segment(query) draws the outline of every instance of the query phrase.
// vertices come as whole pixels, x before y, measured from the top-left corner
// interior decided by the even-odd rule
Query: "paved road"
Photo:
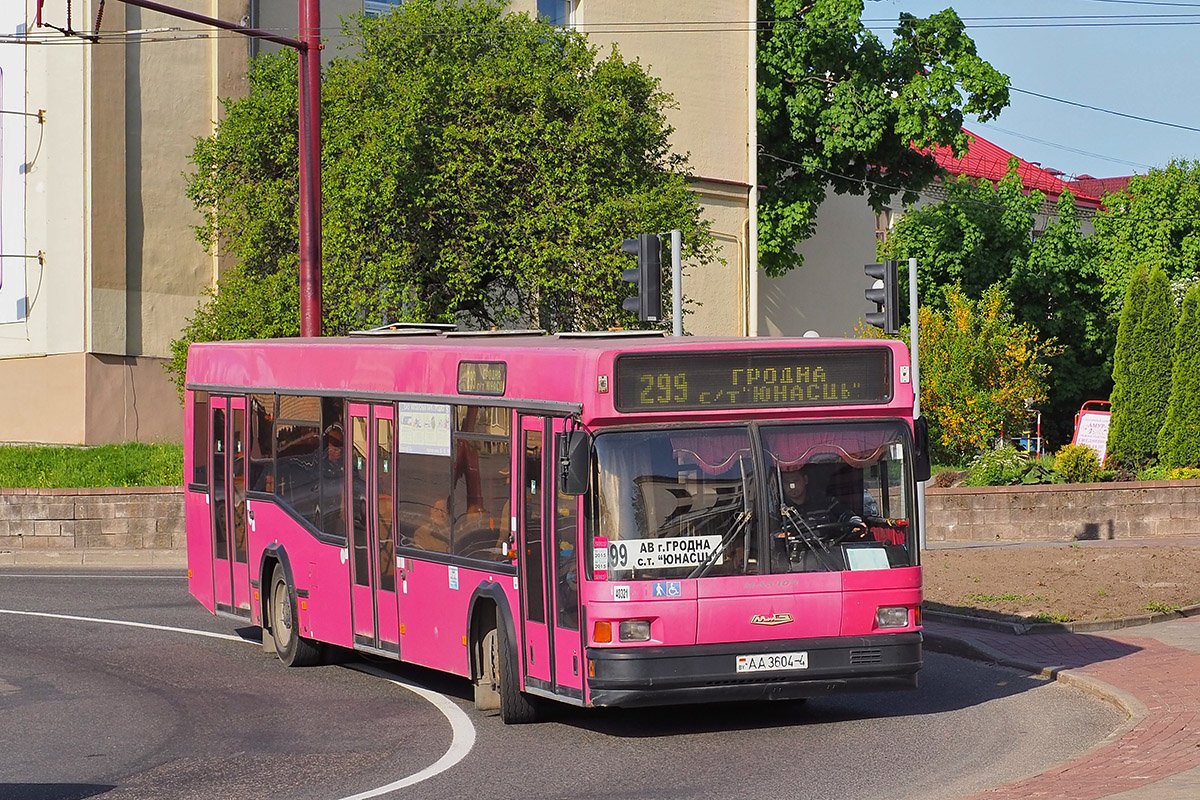
[[[956,798],[1019,780],[1070,760],[1122,727],[1125,716],[1089,695],[1015,671],[939,654],[929,654],[920,691],[906,693],[848,696],[796,705],[722,705],[634,711],[564,709],[553,721],[537,726],[506,726],[470,707],[467,683],[411,668],[390,669],[388,674],[438,691],[426,697],[346,664],[291,671],[235,636],[237,623],[211,617],[188,597],[179,573],[80,571],[0,569],[0,797],[10,800],[177,798],[345,798],[398,783],[415,782],[390,797],[584,798],[823,798],[827,797]],[[132,627],[30,613],[122,620],[217,634],[220,639],[159,628]],[[438,761],[449,768],[419,780]]]

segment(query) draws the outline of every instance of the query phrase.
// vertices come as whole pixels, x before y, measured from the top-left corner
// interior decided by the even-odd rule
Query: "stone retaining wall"
[[[1072,541],[1200,537],[1200,480],[946,489],[928,488],[926,494],[926,541]]]
[[[926,541],[1068,541],[1200,537],[1200,480],[1040,486],[928,489],[926,495]],[[185,550],[183,491],[177,486],[91,489],[0,489],[0,552],[95,550]]]
[[[92,550],[184,550],[185,536],[182,487],[128,487],[123,488],[61,489],[26,489],[0,488],[0,552]]]

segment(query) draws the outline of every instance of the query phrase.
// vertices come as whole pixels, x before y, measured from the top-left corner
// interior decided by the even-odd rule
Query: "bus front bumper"
[[[917,673],[923,665],[923,635],[919,632],[861,636],[833,637],[727,644],[664,647],[588,648],[590,705],[628,707],[726,701],[802,699],[844,692],[869,692],[917,688]],[[775,671],[737,672],[738,657],[800,652],[807,654],[807,668]]]

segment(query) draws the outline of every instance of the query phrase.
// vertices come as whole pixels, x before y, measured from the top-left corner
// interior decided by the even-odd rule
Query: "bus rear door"
[[[249,618],[250,612],[246,508],[246,402],[244,397],[215,397],[211,397],[211,503],[214,562],[214,590],[217,610]]]
[[[394,411],[391,405],[350,403],[348,407],[350,419],[350,467],[352,523],[351,528],[351,585],[354,640],[357,646],[399,654],[398,600],[396,590],[393,502],[395,494],[395,470]]]
[[[580,634],[578,628],[578,585],[569,581],[574,564],[577,498],[560,495],[556,488],[554,434],[563,431],[563,420],[521,415],[519,424],[520,450],[518,465],[521,482],[519,492],[520,509],[518,513],[522,620],[522,665],[526,680],[526,687],[582,700],[582,677],[580,673]]]

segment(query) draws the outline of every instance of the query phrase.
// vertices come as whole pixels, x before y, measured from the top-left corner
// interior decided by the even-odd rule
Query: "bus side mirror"
[[[928,420],[922,415],[914,420],[914,479],[922,482],[930,480],[932,467],[929,441]]]
[[[575,430],[570,432],[558,434],[559,444],[559,479],[560,489],[564,494],[578,496],[587,492],[590,469],[590,438],[587,433],[581,430]]]

